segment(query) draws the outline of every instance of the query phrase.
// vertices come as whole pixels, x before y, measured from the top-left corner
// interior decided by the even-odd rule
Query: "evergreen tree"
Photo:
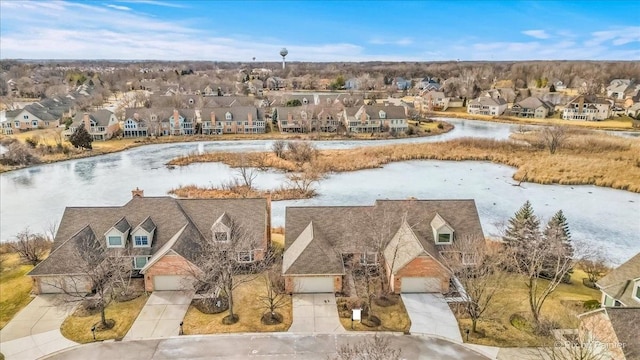
[[[70,136],[69,141],[75,148],[92,149],[92,143],[93,139],[92,137],[85,128],[83,123],[75,129],[74,133]]]
[[[543,268],[540,276],[547,278],[555,276],[557,262],[565,258],[572,258],[574,253],[568,222],[561,209],[548,221],[543,234],[544,241],[548,243],[549,248],[557,250],[548,255]],[[569,282],[571,271],[568,271],[563,280],[563,282]]]
[[[503,239],[506,245],[513,253],[515,257],[515,264],[516,268],[524,267],[523,261],[525,261],[527,252],[531,249],[537,246],[541,239],[540,228],[540,223],[532,208],[531,203],[527,200],[519,210],[515,213],[514,217],[509,219],[509,224],[506,230]]]

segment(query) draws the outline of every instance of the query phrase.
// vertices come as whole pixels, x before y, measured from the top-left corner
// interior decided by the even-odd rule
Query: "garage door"
[[[154,290],[157,291],[187,290],[193,289],[193,279],[187,276],[173,275],[157,275],[153,277],[154,285]]]
[[[426,277],[403,277],[401,281],[401,293],[430,293],[441,292],[440,278]]]
[[[40,294],[57,293],[64,293],[66,289],[67,293],[87,292],[89,288],[87,280],[83,278],[77,277],[68,277],[64,278],[58,277],[41,277],[39,281],[40,285]]]
[[[295,277],[294,280],[294,286],[293,293],[334,293],[334,288],[333,277]]]

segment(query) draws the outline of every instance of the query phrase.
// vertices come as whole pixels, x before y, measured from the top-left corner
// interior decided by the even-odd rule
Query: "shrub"
[[[284,159],[284,156],[285,150],[287,146],[286,142],[282,140],[276,140],[272,145],[272,150],[277,157],[280,158]]]
[[[583,301],[583,308],[587,311],[595,310],[601,307],[600,301],[594,300]]]
[[[39,139],[35,136],[31,137],[27,137],[25,140],[25,141],[30,147],[35,149],[38,145],[39,141]]]
[[[437,128],[442,130],[443,128],[444,130],[444,125],[442,123],[438,123]]]
[[[297,141],[287,142],[287,150],[286,158],[290,160],[298,163],[302,163],[309,162],[315,158],[317,151],[315,147],[312,143],[308,142]]]

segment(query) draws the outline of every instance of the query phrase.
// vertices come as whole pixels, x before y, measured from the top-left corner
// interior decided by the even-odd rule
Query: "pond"
[[[411,197],[427,199],[475,199],[486,235],[496,235],[500,227],[527,199],[531,200],[539,216],[547,218],[560,208],[566,213],[574,238],[586,241],[592,246],[604,246],[616,264],[640,251],[640,194],[591,186],[543,185],[524,183],[520,186],[513,186],[512,176],[514,169],[506,166],[482,162],[452,162],[427,160],[388,164],[384,168],[330,175],[317,186],[319,196],[313,199],[273,203],[273,226],[284,226],[284,207],[294,205],[371,205],[377,199],[403,199]],[[39,166],[0,174],[0,240],[7,241],[28,225],[32,231],[43,232],[50,222],[60,222],[65,206],[105,206],[122,205],[128,201],[134,188],[144,189],[146,196],[165,196],[170,189],[186,184],[217,185],[235,175],[234,170],[221,163],[206,163],[168,169],[164,164],[174,157],[195,152],[214,151],[263,151],[269,149],[273,140],[250,140],[246,141],[218,141],[149,145],[118,153]],[[467,136],[500,139],[506,139],[517,126],[508,124],[446,119],[457,127],[452,132],[434,137],[391,140],[345,140],[316,142],[319,149],[341,149],[402,143],[440,141]],[[259,188],[271,188],[280,185],[284,179],[284,174],[273,171],[259,173],[256,183]]]

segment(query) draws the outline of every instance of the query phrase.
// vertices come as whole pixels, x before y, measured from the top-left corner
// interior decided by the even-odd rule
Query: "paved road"
[[[282,333],[283,334],[256,334],[201,336],[183,336],[164,339],[96,343],[79,346],[50,356],[44,359],[76,360],[97,359],[139,360],[154,359],[267,359],[271,360],[284,359],[326,359],[336,354],[337,349],[346,344],[362,341],[373,336],[371,333],[353,335],[348,334],[319,335]],[[454,360],[479,360],[488,358],[462,345],[440,339],[410,335],[380,334],[389,339],[392,347],[401,350],[401,357],[405,359]]]

